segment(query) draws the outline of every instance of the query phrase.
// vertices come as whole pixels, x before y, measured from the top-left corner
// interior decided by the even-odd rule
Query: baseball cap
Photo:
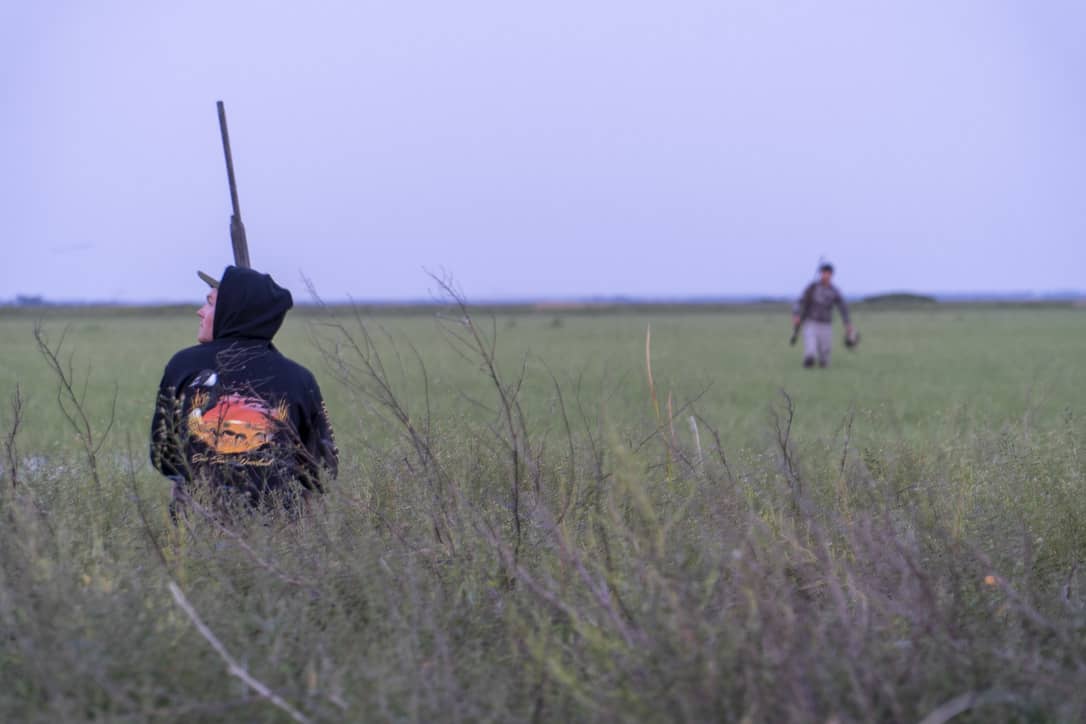
[[[218,288],[220,284],[219,280],[206,273],[202,271],[197,271],[198,276],[206,283],[212,288]]]

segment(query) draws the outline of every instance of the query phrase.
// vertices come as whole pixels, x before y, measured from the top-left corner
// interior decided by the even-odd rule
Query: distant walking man
[[[282,507],[292,516],[300,511],[311,494],[322,492],[320,469],[336,474],[338,454],[321,391],[311,371],[282,355],[271,342],[293,304],[291,294],[268,275],[246,268],[229,266],[220,280],[199,273],[211,288],[199,313],[198,345],[181,350],[167,364],[160,385],[151,430],[151,460],[155,467],[174,482],[172,515],[196,494],[213,502],[219,511],[228,513],[236,509]]]
[[[855,339],[854,329],[850,321],[848,308],[841,293],[831,282],[834,271],[832,264],[824,263],[819,268],[820,275],[819,280],[808,285],[793,307],[793,327],[798,332],[802,326],[804,346],[803,367],[812,368],[817,363],[819,367],[827,367],[830,361],[832,344],[832,311],[836,304],[846,327],[847,340]],[[795,333],[792,339],[793,344],[796,338]]]

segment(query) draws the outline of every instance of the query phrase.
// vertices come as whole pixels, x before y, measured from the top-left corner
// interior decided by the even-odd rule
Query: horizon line
[[[470,306],[535,306],[558,305],[702,305],[725,304],[789,303],[795,300],[792,295],[767,293],[763,294],[744,294],[636,295],[631,294],[504,297],[483,297],[465,300]],[[853,303],[861,303],[867,300],[893,296],[913,297],[941,302],[993,302],[1022,301],[1072,302],[1086,299],[1086,290],[964,291],[923,292],[898,290],[856,295],[846,301]],[[192,300],[149,299],[137,300],[103,299],[51,299],[43,295],[17,294],[14,298],[0,299],[0,307],[69,306],[108,306],[125,307],[148,306],[187,306],[196,303]],[[449,304],[451,300],[431,297],[375,298],[354,298],[350,296],[336,299],[305,300],[296,302],[295,306],[337,306],[350,305],[373,306],[440,306]]]

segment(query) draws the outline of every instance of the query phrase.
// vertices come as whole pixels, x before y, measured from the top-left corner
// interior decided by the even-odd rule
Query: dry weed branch
[[[298,723],[309,724],[310,720],[267,686],[252,676],[227,650],[202,620],[176,583],[171,580],[167,583],[171,594],[177,604],[188,617],[202,637],[211,645],[227,665],[228,672],[242,681],[259,695],[287,714]]]
[[[77,393],[72,357],[70,356],[66,364],[62,363],[60,355],[67,332],[66,327],[55,347],[50,347],[43,326],[36,321],[33,332],[39,351],[58,380],[57,401],[62,413],[74,431],[82,447],[97,492],[101,494],[101,483],[98,468],[97,456],[116,420],[116,407],[119,387],[115,384],[112,398],[110,411],[105,430],[100,437],[96,435],[86,411],[86,393],[90,375],[88,370],[81,392]]]
[[[12,489],[16,488],[18,484],[18,471],[19,461],[17,445],[17,439],[23,419],[23,407],[24,403],[20,387],[17,383],[11,398],[12,420],[10,428],[5,438],[5,455],[7,462],[7,467]]]

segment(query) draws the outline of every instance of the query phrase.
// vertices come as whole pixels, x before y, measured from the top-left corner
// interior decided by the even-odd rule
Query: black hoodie
[[[271,342],[293,304],[290,292],[277,285],[269,275],[233,266],[227,267],[220,284],[214,312],[212,341],[178,351],[167,364],[160,386],[151,429],[151,461],[159,471],[176,480],[205,479],[242,490],[255,504],[266,491],[281,488],[293,479],[309,490],[321,491],[319,469],[322,464],[334,475],[339,457],[318,382],[307,369],[282,355]]]

